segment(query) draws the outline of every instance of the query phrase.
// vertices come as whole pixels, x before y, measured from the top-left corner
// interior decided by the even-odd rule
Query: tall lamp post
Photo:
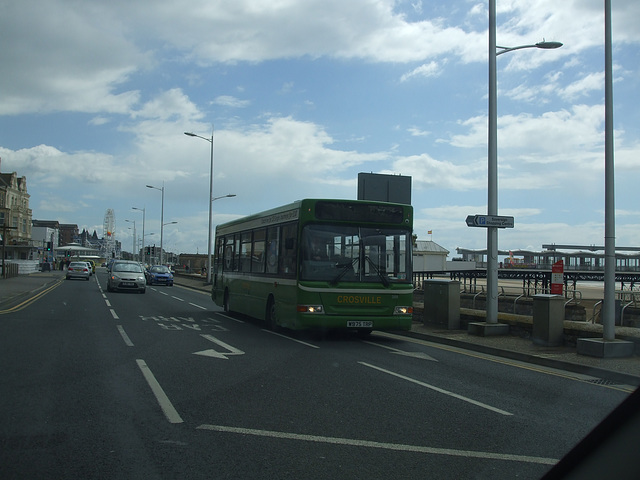
[[[579,338],[577,344],[577,353],[589,355],[603,358],[632,356],[634,352],[634,342],[615,338],[615,274],[616,266],[615,229],[614,161],[613,94],[613,76],[611,6],[611,0],[605,0],[604,5],[605,10],[604,15],[605,23],[604,27],[605,39],[605,239],[604,295],[602,309],[603,338]]]
[[[136,256],[136,244],[137,242],[136,225],[135,221],[130,221],[132,220],[125,219],[125,222],[132,223],[133,223],[133,232],[132,253],[132,260],[134,260],[135,262]]]
[[[162,188],[157,187],[150,185],[146,185],[147,189],[148,188],[159,190],[162,192],[161,211],[161,226],[160,251],[161,249],[160,256],[160,264],[163,264],[163,226],[164,198],[164,180]]]
[[[136,207],[132,207],[132,210],[135,210],[142,211],[143,215],[143,221],[142,242],[142,263],[146,265],[146,252],[144,247],[145,231],[145,226],[146,206],[141,209]]]
[[[209,191],[208,214],[209,212],[208,229],[208,236],[207,255],[208,259],[207,270],[207,283],[211,283],[211,252],[212,220],[213,183],[214,171],[214,137],[215,127],[213,124],[211,138],[202,137],[191,132],[183,132],[187,136],[200,138],[209,142],[210,142],[210,168]]]
[[[496,0],[489,0],[489,103],[488,152],[488,216],[498,216],[498,207],[497,194],[498,190],[497,153],[497,88],[496,59],[498,55],[512,51],[527,48],[553,49],[561,47],[563,44],[559,42],[541,42],[531,45],[525,45],[513,47],[501,47],[496,45]],[[498,232],[497,227],[487,227],[487,296],[486,319],[487,324],[498,324]]]
[[[616,265],[615,242],[615,206],[614,183],[614,141],[613,118],[613,92],[612,51],[611,12],[611,0],[605,0],[605,261],[603,311],[602,319],[603,329],[603,339],[609,341],[615,340],[615,275]]]
[[[207,138],[190,132],[183,132],[187,136],[200,138],[210,143],[210,164],[209,199],[208,204],[209,214],[208,228],[207,263],[207,283],[211,283],[211,264],[212,232],[212,225],[213,221],[212,206],[213,201],[221,198],[234,197],[235,193],[213,198],[214,159],[214,137],[215,127],[212,125],[212,131],[211,138]]]

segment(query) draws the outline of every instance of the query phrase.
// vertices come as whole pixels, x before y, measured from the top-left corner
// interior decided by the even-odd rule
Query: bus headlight
[[[394,315],[409,315],[413,314],[413,307],[403,306],[396,306],[394,309]]]
[[[322,305],[298,305],[296,310],[300,313],[319,314],[325,313]]]

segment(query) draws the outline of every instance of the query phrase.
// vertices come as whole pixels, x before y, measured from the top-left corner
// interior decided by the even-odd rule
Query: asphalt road
[[[91,281],[66,281],[33,304],[0,318],[0,363],[3,367],[0,395],[0,478],[161,478],[166,479],[213,478],[328,479],[351,478],[477,478],[538,478],[629,394],[613,386],[582,381],[578,375],[456,349],[416,339],[376,334],[365,340],[349,335],[321,337],[310,333],[271,332],[247,318],[224,315],[204,293],[178,287],[147,287],[147,294],[106,292],[106,272],[100,268]]]

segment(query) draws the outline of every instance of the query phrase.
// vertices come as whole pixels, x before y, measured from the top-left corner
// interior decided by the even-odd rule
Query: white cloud
[[[434,76],[443,68],[443,58],[458,58],[463,62],[484,62],[486,58],[486,27],[449,26],[438,17],[409,22],[393,0],[312,0],[304,2],[255,2],[248,0],[225,2],[192,1],[188,8],[169,0],[141,0],[134,2],[74,2],[67,0],[26,0],[7,4],[0,19],[0,42],[13,47],[0,50],[0,62],[3,66],[3,88],[0,94],[0,114],[8,115],[29,112],[69,111],[125,114],[135,109],[141,94],[135,89],[125,89],[128,82],[154,64],[153,51],[175,52],[186,59],[195,58],[203,64],[222,62],[253,62],[296,57],[329,57],[395,63],[426,62],[403,76],[403,80],[419,76]],[[519,44],[558,38],[566,46],[552,54],[541,52],[511,56],[508,68],[529,69],[602,43],[602,6],[597,2],[539,0],[525,4],[500,2],[502,14],[510,11],[512,20],[499,25],[500,43]],[[640,42],[640,34],[631,19],[640,14],[637,2],[629,0],[614,4],[617,39],[623,42]],[[470,4],[469,15],[477,13],[477,5]],[[578,29],[567,31],[566,24],[579,25]],[[194,72],[186,72],[186,78],[194,78]],[[425,10],[420,2],[412,7]]]
[[[279,178],[283,175],[292,180],[297,179],[305,182],[320,183],[333,183],[340,173],[352,167],[384,159],[388,156],[383,153],[364,154],[353,151],[343,151],[330,148],[335,141],[322,127],[313,123],[297,121],[290,117],[272,117],[267,122],[239,131],[218,131],[218,145],[223,158],[233,159],[233,163],[226,165],[242,165],[242,171],[258,171],[261,182],[268,178]],[[244,174],[236,168],[229,168],[228,175]]]
[[[34,147],[13,151],[0,147],[0,154],[3,170],[29,173],[29,184],[36,184],[41,188],[45,186],[51,188],[63,188],[70,181],[76,181],[81,183],[92,184],[110,183],[122,180],[122,169],[113,168],[114,160],[112,156],[93,152],[82,152],[68,153],[46,145],[41,145]]]
[[[579,155],[592,151],[602,144],[604,138],[602,126],[604,121],[603,105],[575,105],[570,110],[550,111],[538,116],[527,114],[498,116],[498,142],[499,156],[504,156],[505,150],[511,154],[517,154],[528,161],[535,161],[546,163],[553,161],[576,161]],[[485,147],[487,143],[487,116],[476,116],[460,123],[460,126],[467,129],[467,133],[453,135],[450,140],[451,145],[463,148],[472,148]],[[536,156],[525,153],[536,151]]]
[[[199,111],[197,106],[193,104],[187,96],[179,88],[175,88],[168,91],[163,92],[151,100],[145,103],[142,107],[131,114],[133,118],[141,117],[145,118],[166,120],[172,118],[177,118],[183,120],[193,120],[203,117]]]
[[[69,111],[125,113],[139,100],[139,93],[135,90],[118,92],[117,88],[129,79],[133,73],[148,62],[146,56],[132,43],[123,37],[120,28],[120,23],[113,18],[114,12],[102,8],[99,3],[84,3],[80,6],[60,0],[45,1],[26,0],[19,2],[8,2],[3,7],[3,13],[0,17],[0,43],[12,47],[0,49],[0,62],[3,66],[3,87],[0,93],[0,114],[7,115],[29,112]]]
[[[222,95],[215,98],[212,103],[215,105],[225,106],[235,108],[243,108],[248,106],[251,102],[248,100],[241,100],[233,96],[226,95]]]
[[[412,176],[414,188],[419,189],[444,189],[456,191],[483,188],[486,184],[484,173],[486,169],[486,163],[464,164],[456,164],[450,161],[437,160],[426,154],[396,158],[393,163],[393,172],[385,171],[380,173],[390,173],[399,172],[403,175]]]
[[[438,76],[441,72],[441,68],[438,62],[433,61],[429,63],[421,65],[410,72],[403,75],[400,80],[402,82],[408,81],[410,79],[416,77],[425,77],[425,78]]]
[[[412,127],[408,128],[409,133],[413,136],[419,137],[423,137],[431,135],[431,133],[432,132],[423,130],[417,127]]]
[[[575,82],[572,83],[563,88],[558,92],[559,96],[568,101],[574,101],[579,98],[589,95],[591,92],[596,91],[604,92],[604,72],[595,72],[586,75]]]

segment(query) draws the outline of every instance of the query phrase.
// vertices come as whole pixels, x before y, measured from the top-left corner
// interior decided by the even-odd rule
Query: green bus
[[[413,304],[412,263],[412,236],[413,210],[410,205],[367,201],[320,199],[306,199],[217,226],[213,267],[212,300],[226,311],[241,313],[264,321],[268,328],[311,329],[347,329],[366,334],[374,330],[409,330],[412,322]]]

